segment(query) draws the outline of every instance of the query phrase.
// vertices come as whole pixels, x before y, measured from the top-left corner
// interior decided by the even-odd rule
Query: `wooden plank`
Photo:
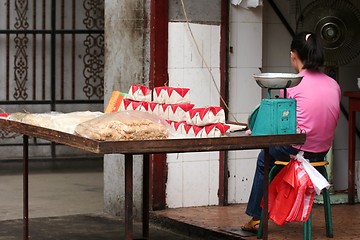
[[[123,154],[138,154],[169,153],[192,152],[231,150],[256,149],[260,149],[275,146],[295,144],[303,144],[306,138],[305,134],[268,135],[262,136],[248,136],[243,132],[235,133],[228,136],[213,138],[196,138],[174,139],[152,140],[115,141],[98,141],[67,133],[45,128],[9,120],[0,119],[0,129],[43,139],[77,148],[94,153],[105,154],[110,154],[114,153]]]
[[[260,149],[273,146],[277,146],[295,144],[302,144],[305,140],[305,134],[272,135],[262,136],[247,136],[244,134],[239,135],[234,135],[216,138],[199,138],[177,139],[135,141],[99,142],[99,149],[100,153],[131,153],[135,154],[150,153],[169,153],[192,152],[214,151],[229,150]]]

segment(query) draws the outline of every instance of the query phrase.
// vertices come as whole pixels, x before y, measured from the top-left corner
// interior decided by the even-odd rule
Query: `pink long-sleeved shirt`
[[[317,153],[318,152],[326,152],[331,146],[338,119],[339,119],[341,91],[337,82],[322,72],[318,71],[303,70],[298,74],[304,77],[303,78],[299,85],[287,89],[287,98],[291,98],[296,99],[297,109],[297,129],[306,133],[306,142],[301,146],[293,146],[296,148],[301,148],[301,150]]]

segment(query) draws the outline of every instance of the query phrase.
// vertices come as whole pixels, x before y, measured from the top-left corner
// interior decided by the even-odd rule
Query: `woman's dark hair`
[[[291,46],[291,51],[296,52],[300,59],[304,64],[303,68],[305,69],[316,70],[324,64],[324,55],[323,48],[321,42],[319,38],[316,34],[309,32],[302,32],[295,35],[292,41]]]

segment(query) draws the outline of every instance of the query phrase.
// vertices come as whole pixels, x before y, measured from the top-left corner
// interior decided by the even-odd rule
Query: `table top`
[[[210,151],[240,150],[245,149],[259,149],[274,146],[303,144],[306,138],[305,134],[268,135],[260,136],[249,136],[242,132],[232,133],[228,136],[213,138],[196,138],[174,139],[152,140],[115,141],[99,141],[86,138],[76,135],[24,123],[3,119],[0,118],[0,129],[10,132],[14,132],[32,137],[39,138],[73,147],[94,153],[101,154],[111,154],[115,153],[126,154],[140,154],[149,153],[147,154],[164,153],[197,152]]]

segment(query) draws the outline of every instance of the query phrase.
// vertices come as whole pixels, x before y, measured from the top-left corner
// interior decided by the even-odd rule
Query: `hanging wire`
[[[214,77],[209,66],[208,65],[203,55],[202,54],[192,31],[185,8],[184,0],[181,0],[182,8],[184,16],[186,21],[187,27],[191,35],[191,37],[202,60],[203,61],[206,68],[209,72],[211,77],[212,82],[214,85],[216,89],[221,101],[224,105],[228,112],[232,117],[236,123],[239,123],[236,118],[234,114],[231,112],[229,107],[224,99],[221,95],[219,87],[217,85]]]

